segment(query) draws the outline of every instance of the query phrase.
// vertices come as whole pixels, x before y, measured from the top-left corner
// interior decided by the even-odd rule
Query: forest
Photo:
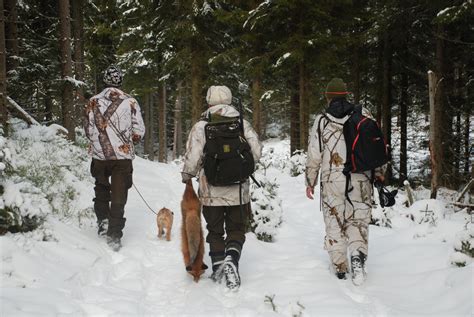
[[[188,131],[206,108],[205,91],[211,85],[226,85],[231,88],[236,106],[241,106],[261,138],[289,138],[291,154],[305,151],[314,115],[325,108],[324,88],[332,77],[342,77],[351,91],[351,100],[370,109],[381,126],[392,153],[392,163],[387,171],[386,180],[393,185],[401,185],[407,178],[420,184],[431,185],[434,199],[438,185],[457,190],[472,177],[472,100],[473,90],[474,4],[472,0],[358,1],[343,0],[325,1],[301,0],[213,0],[118,1],[98,0],[3,0],[0,10],[0,50],[2,58],[0,71],[1,119],[4,135],[8,136],[8,116],[22,116],[12,104],[17,104],[41,124],[58,123],[68,130],[68,139],[73,142],[81,127],[82,109],[88,98],[103,90],[102,73],[110,64],[117,64],[125,73],[123,90],[138,98],[147,129],[142,151],[144,157],[162,162],[168,162],[182,156]],[[410,173],[410,152],[423,150],[430,154],[421,163],[428,172],[419,174]],[[428,71],[434,73],[431,98]],[[417,149],[409,149],[409,140]]]

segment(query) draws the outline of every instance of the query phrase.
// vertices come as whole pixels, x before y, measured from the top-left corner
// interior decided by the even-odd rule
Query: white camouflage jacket
[[[206,121],[202,120],[196,123],[191,130],[187,141],[185,158],[182,173],[199,177],[199,196],[203,205],[208,206],[231,206],[240,205],[239,189],[239,185],[225,186],[216,187],[208,184],[202,166],[204,153],[203,152],[206,141],[205,134],[205,129]],[[260,158],[262,149],[262,145],[258,138],[257,134],[248,121],[244,120],[244,135],[250,146],[256,164]],[[207,111],[202,114],[202,117],[207,117],[209,113],[227,117],[238,117],[239,113],[235,108],[229,105],[220,104],[210,107]],[[246,204],[250,201],[249,188],[249,180],[242,185],[242,204]]]
[[[134,147],[132,138],[135,134],[136,138],[141,139],[145,132],[145,128],[138,102],[133,98],[119,89],[110,87],[91,98],[85,108],[85,114],[84,127],[86,135],[90,142],[89,148],[89,152],[94,159],[105,160],[134,159]]]
[[[346,182],[346,177],[343,173],[347,150],[343,133],[343,125],[349,117],[347,113],[349,108],[348,103],[344,104],[334,104],[336,116],[329,113],[325,114],[327,118],[321,118],[322,114],[317,115],[310,133],[309,139],[308,152],[306,167],[306,186],[314,187],[318,179],[319,172],[321,172],[320,178],[320,182]],[[364,179],[368,180],[370,176],[370,172],[366,174],[352,174],[352,180]],[[375,169],[375,176],[382,174],[384,167]],[[363,114],[368,117],[373,118],[368,110],[363,108]],[[344,190],[344,186],[340,187]]]

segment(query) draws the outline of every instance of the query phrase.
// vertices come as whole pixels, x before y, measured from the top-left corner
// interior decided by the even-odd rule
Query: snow
[[[208,277],[208,270],[198,284],[186,273],[180,250],[180,217],[179,206],[184,187],[180,180],[180,164],[151,162],[138,157],[134,161],[134,183],[150,205],[157,210],[165,206],[174,211],[174,224],[170,242],[158,239],[154,214],[149,211],[136,190],[131,187],[125,215],[127,219],[121,250],[117,253],[110,250],[91,224],[77,225],[50,212],[43,226],[34,232],[0,235],[1,268],[0,291],[2,316],[70,315],[75,316],[379,316],[473,316],[473,284],[474,280],[472,258],[456,253],[454,247],[460,245],[460,239],[466,239],[466,224],[470,219],[464,210],[455,214],[440,200],[419,199],[410,209],[403,206],[403,193],[398,197],[397,204],[386,211],[376,208],[381,213],[391,211],[392,228],[370,226],[369,256],[367,266],[368,278],[364,285],[356,288],[350,280],[340,281],[330,274],[328,256],[323,247],[324,223],[319,207],[319,187],[315,191],[315,201],[305,198],[304,175],[290,176],[298,162],[289,162],[289,141],[273,139],[265,143],[264,165],[257,174],[257,179],[267,178],[278,183],[276,207],[281,206],[281,225],[275,230],[274,243],[259,241],[253,233],[247,234],[240,264],[242,287],[236,292],[228,291],[224,284],[215,284]],[[17,134],[32,139],[35,143],[24,141],[26,153],[14,162],[19,165],[38,152],[35,160],[42,160],[48,145],[57,142],[53,128],[33,127]],[[81,162],[67,173],[63,171],[67,186],[74,186],[83,208],[92,206],[93,179],[76,175],[88,173],[87,162]],[[65,142],[60,144],[65,152],[71,151],[71,155],[86,155],[84,150],[78,150]],[[55,149],[60,164],[73,159]],[[423,221],[427,207],[436,218],[435,222]],[[453,259],[467,261],[467,267],[458,267],[450,263]],[[209,266],[208,247],[206,243],[205,261]],[[13,194],[7,194],[7,199],[13,199]]]

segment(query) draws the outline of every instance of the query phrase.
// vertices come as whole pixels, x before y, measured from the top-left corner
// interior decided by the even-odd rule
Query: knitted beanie
[[[123,77],[122,73],[118,67],[114,65],[112,65],[108,67],[104,73],[103,78],[104,83],[108,86],[116,87],[120,87],[122,85],[122,81]]]
[[[328,98],[343,97],[345,97],[349,92],[347,91],[347,87],[343,80],[340,78],[333,78],[327,85],[325,93]]]
[[[222,104],[229,105],[232,103],[232,94],[230,90],[227,86],[210,86],[208,90],[207,91],[206,100],[209,106]]]

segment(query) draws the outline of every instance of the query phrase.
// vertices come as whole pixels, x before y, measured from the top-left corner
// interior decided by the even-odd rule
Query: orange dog
[[[186,184],[186,186],[181,203],[182,219],[181,237],[182,239],[181,244],[183,256],[187,272],[193,276],[195,282],[199,281],[200,277],[208,267],[203,263],[204,247],[204,241],[201,223],[201,209],[200,202],[193,188],[191,179]]]
[[[168,209],[164,207],[158,212],[157,216],[158,238],[160,238],[161,239],[165,231],[164,229],[166,229],[166,240],[170,242],[171,230],[173,223],[173,219],[174,213]]]

